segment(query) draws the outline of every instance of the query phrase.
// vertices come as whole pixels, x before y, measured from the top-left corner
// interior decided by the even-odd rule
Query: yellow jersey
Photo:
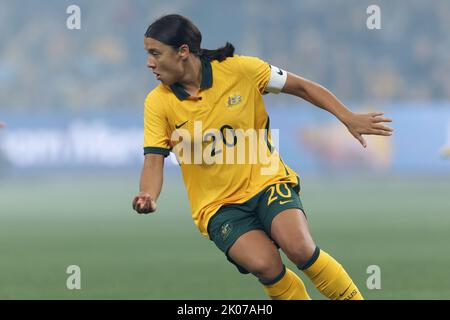
[[[195,97],[189,95],[179,83],[171,86],[160,84],[147,95],[144,105],[144,154],[155,153],[167,156],[174,150],[179,161],[191,208],[193,220],[203,235],[208,236],[207,229],[209,220],[222,205],[243,203],[271,184],[284,183],[299,184],[299,178],[293,170],[284,164],[272,143],[269,127],[270,123],[262,96],[270,79],[271,68],[269,64],[255,57],[234,55],[221,62],[202,59],[202,78],[199,94]],[[271,157],[271,161],[256,161],[251,155],[255,149],[253,143],[248,143],[253,133],[259,147],[264,149],[258,158]],[[238,138],[243,144],[243,149],[239,148]],[[236,149],[244,150],[239,157]],[[251,132],[247,137],[244,132]]]

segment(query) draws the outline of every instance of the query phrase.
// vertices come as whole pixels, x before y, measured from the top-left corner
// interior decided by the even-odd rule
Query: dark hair
[[[231,43],[226,42],[225,46],[214,50],[202,49],[200,48],[202,37],[201,33],[199,30],[190,20],[183,16],[176,14],[169,15],[166,15],[158,19],[149,26],[145,34],[146,37],[152,38],[172,47],[178,49],[181,45],[185,44],[189,46],[190,51],[200,57],[210,60],[215,60],[222,61],[229,57],[233,56],[235,48]]]

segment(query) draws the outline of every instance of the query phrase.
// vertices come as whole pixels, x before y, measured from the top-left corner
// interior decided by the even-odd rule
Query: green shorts
[[[285,183],[271,185],[260,192],[256,196],[241,204],[224,205],[213,215],[208,224],[208,233],[210,238],[222,252],[224,252],[228,260],[237,266],[239,271],[244,274],[250,273],[233,261],[228,254],[229,249],[240,236],[249,231],[254,230],[263,230],[271,239],[271,227],[272,221],[277,214],[287,209],[296,208],[300,209],[305,214],[299,195],[300,185],[293,186]]]

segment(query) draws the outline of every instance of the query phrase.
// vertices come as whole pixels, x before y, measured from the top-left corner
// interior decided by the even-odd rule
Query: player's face
[[[155,75],[156,79],[167,85],[171,85],[177,82],[183,76],[183,59],[179,52],[172,47],[165,44],[152,38],[144,37],[144,46],[148,53],[147,65]]]

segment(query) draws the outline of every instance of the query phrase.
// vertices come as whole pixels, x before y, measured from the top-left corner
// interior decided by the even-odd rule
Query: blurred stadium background
[[[361,0],[205,1],[201,0],[149,1],[23,1],[0,0],[0,120],[8,125],[0,131],[0,299],[266,299],[257,281],[251,276],[240,275],[209,240],[200,236],[191,219],[189,206],[178,167],[168,158],[165,182],[157,213],[151,216],[134,215],[131,209],[131,199],[137,191],[142,155],[142,118],[144,97],[157,83],[145,68],[146,56],[142,42],[146,27],[158,16],[175,12],[189,16],[203,32],[203,48],[216,48],[228,41],[234,44],[239,54],[253,55],[324,85],[354,111],[381,110],[394,119],[395,135],[388,139],[368,137],[369,147],[364,150],[333,117],[321,110],[290,96],[265,96],[272,126],[279,129],[279,149],[285,160],[302,178],[302,197],[316,242],[340,260],[368,299],[450,299],[450,257],[448,253],[450,238],[450,42],[450,2],[446,0],[372,1]],[[373,3],[381,7],[382,30],[367,30],[367,7]],[[81,30],[68,30],[66,9],[71,3],[81,7]],[[81,267],[81,290],[68,290],[66,269],[70,264]],[[366,285],[370,264],[381,268],[381,289],[369,290]],[[313,298],[322,299],[306,280]]]

